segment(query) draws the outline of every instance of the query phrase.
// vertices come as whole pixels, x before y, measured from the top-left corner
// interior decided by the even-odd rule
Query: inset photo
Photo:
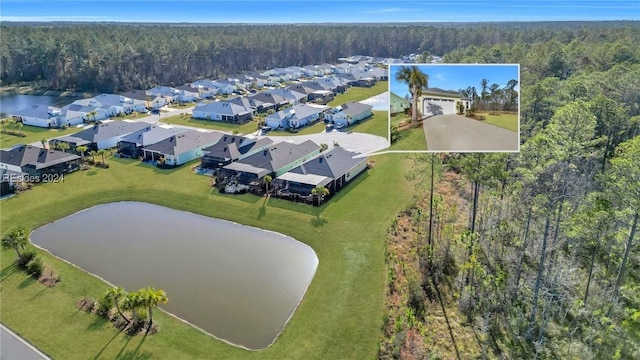
[[[390,90],[389,101],[391,150],[439,152],[519,152],[519,64],[400,64],[390,66],[389,86]]]

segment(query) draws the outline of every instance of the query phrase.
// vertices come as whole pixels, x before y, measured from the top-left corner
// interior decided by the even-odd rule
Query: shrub
[[[85,296],[79,300],[76,304],[76,307],[80,310],[91,312],[96,305],[96,301],[86,296]]]
[[[44,271],[42,275],[39,279],[41,283],[48,287],[52,287],[56,285],[57,283],[61,281],[61,277],[51,266],[47,266]]]
[[[69,127],[65,124],[62,124],[60,127],[60,129],[65,130]]]
[[[22,257],[18,259],[17,263],[20,268],[25,269],[26,269],[29,262],[36,257],[36,253],[35,251],[30,249],[23,252]]]
[[[44,264],[40,258],[36,256],[28,263],[27,268],[27,273],[35,277],[40,278],[44,270]]]

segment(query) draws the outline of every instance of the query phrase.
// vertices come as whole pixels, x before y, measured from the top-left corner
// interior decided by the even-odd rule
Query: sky
[[[640,1],[636,0],[559,0],[521,1],[509,0],[477,1],[459,0],[454,2],[441,0],[421,1],[307,0],[299,1],[159,0],[76,0],[68,1],[48,0],[0,0],[0,21],[91,21],[148,22],[240,23],[324,23],[385,22],[468,22],[499,21],[539,21],[604,20],[640,20]]]
[[[486,78],[489,82],[489,87],[496,82],[502,89],[510,79],[519,80],[519,70],[517,64],[484,65],[480,64],[458,65],[447,64],[439,65],[433,65],[417,64],[420,70],[428,75],[428,83],[429,87],[436,87],[445,90],[450,90],[457,91],[461,89],[465,89],[469,86],[475,86],[478,93],[481,91],[481,79]],[[399,96],[404,97],[409,94],[408,84],[395,80],[395,75],[403,65],[390,65],[390,90]],[[519,90],[519,85],[514,89]]]

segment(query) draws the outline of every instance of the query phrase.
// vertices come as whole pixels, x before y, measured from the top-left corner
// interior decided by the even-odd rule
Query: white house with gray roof
[[[117,144],[118,152],[124,155],[136,158],[143,156],[142,148],[156,143],[175,135],[189,131],[189,128],[175,127],[166,128],[154,125],[150,125],[146,127],[131,133],[123,137]]]
[[[29,107],[17,110],[10,114],[16,122],[17,121],[24,123],[22,124],[46,128],[57,127],[58,125],[58,119],[60,115],[61,109],[56,107],[40,104],[36,104]]]
[[[265,118],[265,124],[273,129],[284,128],[294,128],[294,129],[303,127],[322,119],[324,112],[328,110],[330,107],[312,104],[298,104],[270,115]]]
[[[372,116],[372,110],[373,106],[357,102],[348,102],[332,109],[329,113],[325,115],[325,119],[338,126],[350,126]]]
[[[206,104],[200,104],[195,107],[192,112],[194,118],[199,119],[203,119],[215,121],[220,121],[234,123],[244,123],[250,121],[254,114],[254,110],[238,104],[227,101],[218,101]]]
[[[148,146],[143,147],[143,158],[157,161],[163,157],[165,165],[176,166],[181,165],[192,160],[199,158],[203,155],[203,149],[211,146],[218,142],[223,137],[223,133],[215,131],[208,132],[204,132],[196,130],[188,130],[188,131],[175,135]]]
[[[54,146],[62,142],[67,143],[72,151],[76,151],[77,146],[86,146],[91,150],[109,149],[115,147],[122,138],[136,131],[149,126],[149,124],[144,122],[133,122],[124,120],[122,121],[110,121],[94,125],[74,134],[55,138],[50,141]]]

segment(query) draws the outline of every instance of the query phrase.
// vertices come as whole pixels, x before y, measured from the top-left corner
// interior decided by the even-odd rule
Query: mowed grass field
[[[415,128],[405,129],[399,131],[399,138],[391,145],[390,150],[417,151],[426,151],[427,149],[425,133],[423,128],[420,126]],[[411,123],[411,117],[405,114],[398,114],[390,119],[391,125],[397,125],[402,122]]]
[[[485,116],[486,119],[482,122],[490,124],[509,130],[517,132],[519,130],[518,113],[498,113],[494,114],[484,113],[477,113],[475,114]]]
[[[161,170],[132,160],[109,158],[110,169],[91,169],[66,175],[63,183],[41,184],[22,194],[0,201],[0,227],[3,235],[15,224],[33,229],[86,208],[108,202],[130,200],[147,202],[234,221],[287,234],[311,246],[320,258],[318,270],[302,302],[276,342],[266,350],[248,351],[229,345],[161,312],[154,316],[161,330],[156,335],[130,337],[117,332],[110,323],[75,308],[75,303],[83,296],[99,297],[109,288],[106,283],[41,251],[46,264],[52,265],[62,276],[62,282],[53,288],[47,288],[16,269],[14,250],[1,250],[0,313],[2,323],[54,358],[63,359],[328,359],[370,359],[375,357],[384,313],[384,290],[386,279],[384,256],[386,230],[394,217],[410,202],[414,187],[402,176],[411,163],[404,154],[388,154],[370,158],[376,164],[320,208],[276,199],[268,200],[252,195],[222,195],[210,187],[210,178],[192,173],[190,168],[195,162],[173,170]],[[190,251],[177,246],[176,251]],[[157,271],[162,271],[162,264],[157,264]]]
[[[36,142],[40,143],[41,139],[49,139],[78,132],[82,128],[72,127],[63,130],[57,129],[50,129],[27,125],[24,125],[19,131],[27,136],[23,137],[2,133],[0,131],[0,148],[7,148],[19,144],[27,144]],[[11,131],[11,128],[7,126],[7,130]]]

